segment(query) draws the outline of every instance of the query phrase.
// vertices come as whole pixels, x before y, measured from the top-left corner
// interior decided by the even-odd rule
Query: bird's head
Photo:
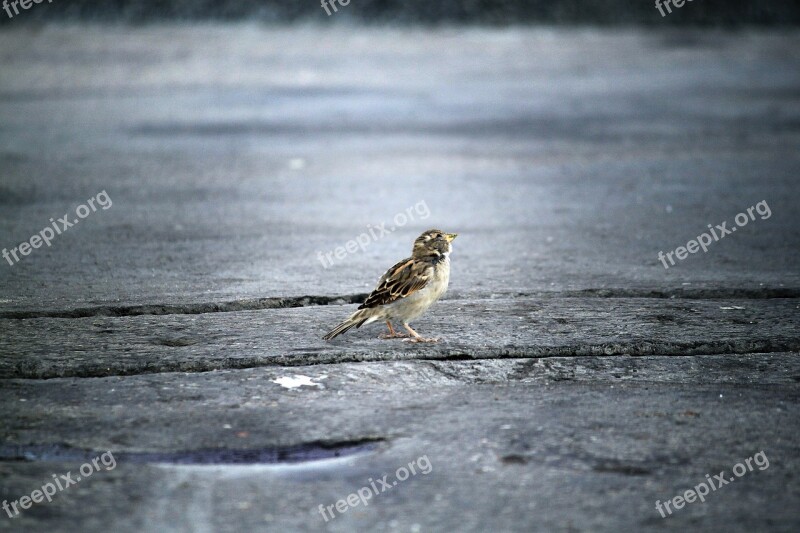
[[[415,240],[412,252],[413,258],[432,260],[437,261],[448,257],[451,250],[451,242],[456,238],[457,234],[451,233],[446,233],[437,229],[431,229],[424,232]]]

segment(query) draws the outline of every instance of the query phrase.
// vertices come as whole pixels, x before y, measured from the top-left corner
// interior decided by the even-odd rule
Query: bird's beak
[[[459,234],[452,233],[450,234],[446,234],[445,236],[448,242],[452,242],[458,235]]]

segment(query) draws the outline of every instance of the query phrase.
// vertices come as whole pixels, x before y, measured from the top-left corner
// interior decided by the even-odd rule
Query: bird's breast
[[[438,265],[435,269],[433,278],[431,282],[432,288],[436,295],[437,300],[446,290],[449,283],[450,265],[449,258],[446,258],[443,262]]]

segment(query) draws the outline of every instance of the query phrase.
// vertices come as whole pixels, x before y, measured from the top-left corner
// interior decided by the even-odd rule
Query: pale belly
[[[437,276],[432,279],[426,287],[415,292],[403,299],[385,306],[386,318],[390,320],[395,320],[407,323],[417,318],[421,315],[436,301],[446,292],[449,282],[449,258],[437,271]]]

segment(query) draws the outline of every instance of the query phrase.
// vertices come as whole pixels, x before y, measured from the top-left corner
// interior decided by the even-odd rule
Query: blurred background
[[[632,2],[623,0],[444,0],[436,2],[421,0],[364,0],[351,2],[332,20],[316,1],[242,0],[210,0],[122,1],[96,2],[89,0],[60,1],[55,0],[47,8],[26,14],[26,18],[41,20],[84,20],[137,22],[167,20],[250,20],[262,22],[280,22],[325,21],[329,23],[358,22],[396,24],[482,24],[496,26],[537,23],[551,24],[616,25],[644,24],[741,26],[746,25],[791,25],[800,22],[800,7],[793,1],[720,0],[688,1],[683,5],[691,9],[674,8],[672,13],[662,18],[650,0]]]

